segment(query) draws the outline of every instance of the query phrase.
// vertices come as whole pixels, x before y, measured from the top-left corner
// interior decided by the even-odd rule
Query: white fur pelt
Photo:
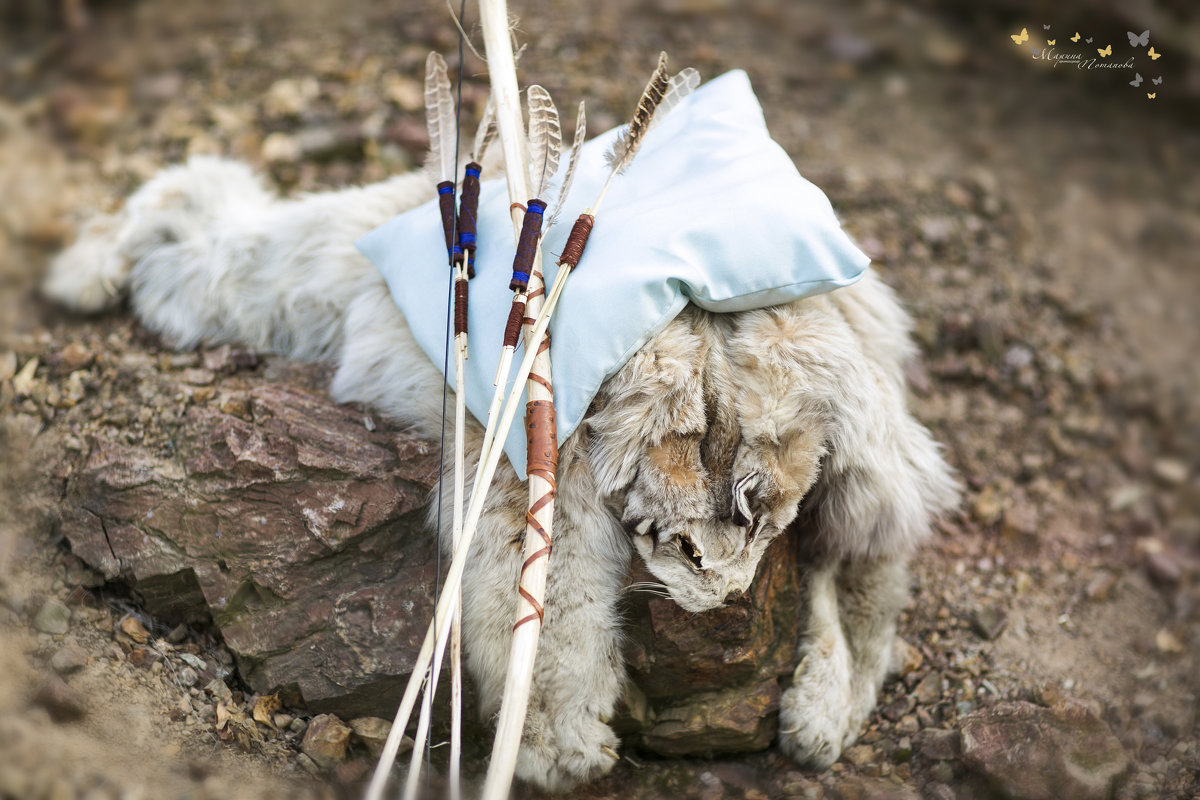
[[[793,682],[782,698],[780,744],[805,765],[828,766],[856,738],[890,666],[891,645],[905,593],[906,561],[936,515],[956,503],[957,489],[936,443],[907,410],[903,365],[913,354],[907,318],[886,286],[870,274],[855,286],[783,306],[721,316],[688,307],[602,387],[585,422],[562,446],[555,518],[555,554],[547,588],[546,615],[517,775],[547,790],[562,790],[602,774],[614,764],[603,748],[619,745],[608,723],[626,678],[620,652],[618,602],[635,552],[679,606],[696,613],[715,608],[749,587],[767,545],[800,516],[807,550],[804,637]],[[357,238],[393,215],[426,201],[431,182],[417,173],[372,186],[280,201],[242,164],[201,156],[162,172],[131,197],[121,213],[91,222],[51,267],[44,292],[70,308],[95,312],[128,298],[138,318],[177,347],[236,342],[298,358],[336,361],[335,399],[368,404],[420,435],[433,437],[441,426],[443,378],[418,347],[379,274],[352,246]],[[505,461],[487,501],[464,580],[463,617],[467,659],[486,716],[496,712],[502,691],[515,602],[526,491]],[[483,431],[469,419],[469,462],[477,460]]]

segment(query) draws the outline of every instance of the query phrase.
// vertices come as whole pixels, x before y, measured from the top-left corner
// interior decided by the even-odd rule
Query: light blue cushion
[[[760,106],[744,71],[733,71],[699,88],[647,136],[632,166],[615,180],[600,210],[585,254],[564,292],[552,324],[552,370],[560,443],[576,429],[600,385],[690,302],[713,312],[732,312],[779,304],[853,284],[870,262],[842,230],[824,193],[799,175],[789,156],[768,136]],[[430,183],[430,203],[396,217],[360,239],[357,246],[380,270],[422,349],[439,368],[448,363],[453,387],[454,356],[446,357],[447,336],[446,299],[450,278],[434,186]],[[514,245],[504,181],[484,181],[479,208],[477,277],[470,282],[467,407],[481,424],[486,422],[504,325],[512,301],[509,286]],[[584,145],[574,184],[556,225],[544,237],[544,271],[551,284],[557,268],[553,264],[576,217],[593,203],[608,173],[604,157],[618,131],[614,128]],[[505,451],[520,476],[525,476],[524,428],[518,419],[505,444]]]

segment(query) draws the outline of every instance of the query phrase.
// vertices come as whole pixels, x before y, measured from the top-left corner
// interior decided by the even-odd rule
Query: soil
[[[1120,797],[1191,797],[1200,792],[1197,704],[1200,642],[1200,330],[1200,184],[1188,176],[1200,159],[1200,133],[1189,106],[1170,93],[1189,65],[1163,58],[1161,95],[1151,102],[1118,74],[1059,69],[1015,55],[1008,33],[1040,21],[1001,14],[963,18],[932,5],[907,10],[885,3],[736,4],[727,0],[666,0],[578,5],[519,2],[522,81],[543,83],[562,104],[585,97],[593,131],[624,119],[660,49],[709,78],[736,67],[749,72],[774,135],[806,176],[827,192],[847,227],[912,310],[923,359],[910,373],[914,410],[943,444],[966,489],[961,510],[941,523],[913,566],[912,601],[901,625],[910,663],[889,685],[857,747],[825,774],[800,771],[775,752],[717,762],[650,760],[629,753],[613,774],[577,796],[799,797],[850,796],[870,778],[937,796],[955,775],[921,773],[908,759],[918,730],[954,727],[961,717],[1002,698],[1082,702],[1108,723],[1134,761],[1117,788]],[[34,286],[48,259],[95,209],[110,209],[157,169],[194,153],[217,152],[249,160],[290,193],[375,181],[419,163],[426,143],[419,83],[427,50],[437,48],[457,64],[455,30],[444,5],[348,0],[331,9],[287,0],[205,3],[96,2],[83,25],[29,19],[0,32],[0,486],[6,512],[0,522],[0,796],[19,798],[254,798],[352,795],[367,761],[360,745],[343,767],[323,772],[296,755],[306,712],[284,707],[297,725],[217,729],[215,698],[183,671],[195,658],[214,668],[229,664],[218,634],[203,620],[150,620],[121,588],[96,581],[57,537],[52,441],[86,446],[88,431],[56,428],[77,393],[121,390],[98,385],[83,354],[144,357],[164,371],[187,367],[123,313],[71,319],[38,300]],[[486,98],[486,68],[468,52],[463,96],[473,120]],[[1065,11],[1053,23],[1121,41],[1122,31]],[[142,626],[153,653],[126,640]],[[237,693],[228,707],[256,701]]]

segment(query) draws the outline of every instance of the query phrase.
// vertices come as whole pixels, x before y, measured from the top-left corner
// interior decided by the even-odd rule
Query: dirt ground
[[[848,797],[847,780],[873,777],[940,797],[914,775],[904,751],[918,729],[947,726],[998,698],[1077,699],[1097,711],[1135,761],[1117,792],[1122,797],[1193,797],[1200,794],[1200,669],[1200,361],[1200,181],[1200,133],[1193,108],[1169,91],[1185,67],[1165,53],[1160,96],[1151,102],[1119,76],[1060,69],[1015,55],[1009,33],[1046,20],[997,15],[965,18],[932,4],[911,11],[886,2],[785,4],[699,0],[567,4],[516,2],[523,82],[544,84],[562,104],[586,98],[593,131],[619,124],[630,109],[660,48],[710,78],[735,67],[748,70],[773,133],[805,175],[828,193],[845,224],[914,313],[923,360],[910,374],[916,413],[934,430],[967,489],[961,511],[942,523],[914,566],[912,602],[900,630],[919,666],[889,685],[857,749],[824,775],[797,770],[775,752],[715,763],[625,760],[587,796]],[[145,354],[168,370],[173,357],[122,312],[93,319],[66,318],[36,298],[35,284],[48,259],[94,209],[110,209],[158,168],[199,152],[248,159],[290,194],[378,180],[419,162],[425,142],[419,83],[426,52],[435,47],[455,62],[456,32],[444,5],[351,0],[329,7],[298,1],[113,2],[89,4],[87,25],[12,21],[0,34],[0,447],[0,798],[255,798],[347,795],[360,775],[352,769],[312,775],[297,758],[297,729],[250,743],[219,733],[181,672],[194,659],[227,664],[218,636],[200,620],[181,628],[145,617],[119,587],[98,585],[55,536],[54,476],[44,443],[87,434],[56,429],[73,393],[100,390],[84,365],[75,379],[61,366],[75,347]],[[133,664],[120,642],[131,614],[162,644],[152,666]],[[486,96],[483,62],[467,54],[464,99],[476,113]],[[1064,9],[1050,23],[1119,40],[1123,32]]]

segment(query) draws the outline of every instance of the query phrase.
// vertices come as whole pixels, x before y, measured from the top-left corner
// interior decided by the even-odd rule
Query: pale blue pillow
[[[860,278],[870,261],[843,232],[824,193],[799,175],[789,156],[769,137],[758,102],[743,71],[732,71],[699,88],[649,134],[630,169],[615,179],[599,213],[586,251],[562,297],[552,323],[552,371],[560,443],[575,430],[601,384],[690,302],[713,312],[732,312],[784,303],[852,284]],[[439,368],[455,359],[446,357],[449,323],[445,315],[450,276],[433,184],[429,203],[398,216],[361,238],[356,246],[379,268],[421,348]],[[492,394],[502,334],[513,294],[508,290],[514,247],[505,182],[496,179],[483,183],[479,209],[477,275],[470,283],[470,346],[465,378],[468,409],[483,425]],[[557,268],[553,264],[576,217],[594,201],[608,173],[604,157],[618,131],[614,128],[584,145],[574,184],[558,222],[544,237],[545,272],[551,284]],[[505,444],[505,451],[519,475],[524,476],[526,439],[518,419]]]

